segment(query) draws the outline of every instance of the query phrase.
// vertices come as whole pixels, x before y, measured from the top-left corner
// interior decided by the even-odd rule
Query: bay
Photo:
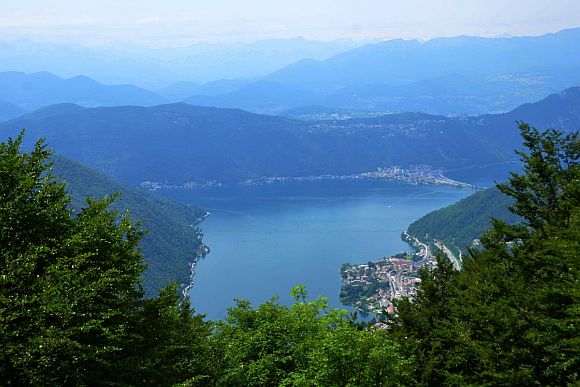
[[[211,250],[207,257],[198,263],[193,287],[190,293],[192,304],[196,312],[204,314],[211,319],[223,319],[227,313],[227,308],[235,305],[235,299],[246,299],[257,305],[277,295],[281,303],[289,304],[293,301],[289,294],[294,285],[305,284],[311,299],[321,296],[328,297],[330,307],[343,307],[339,301],[341,265],[345,263],[362,263],[412,249],[399,237],[409,224],[431,211],[451,204],[474,192],[470,190],[428,185],[412,185],[394,182],[310,182],[281,184],[233,189],[177,190],[165,190],[157,193],[185,202],[193,203],[208,210],[211,214],[201,225],[204,235],[204,242]]]

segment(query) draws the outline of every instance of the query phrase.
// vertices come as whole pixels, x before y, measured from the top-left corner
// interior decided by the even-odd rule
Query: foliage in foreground
[[[119,192],[119,197],[109,206],[109,210],[116,210],[123,212],[128,209],[132,219],[143,219],[142,227],[148,231],[139,242],[147,268],[144,273],[142,283],[146,296],[156,294],[170,281],[176,281],[180,283],[187,283],[190,275],[190,263],[196,259],[202,248],[202,231],[197,227],[191,227],[198,219],[205,215],[205,211],[193,206],[183,204],[133,188],[121,184],[99,172],[64,157],[54,155],[50,158],[53,163],[53,173],[60,179],[66,181],[66,190],[72,196],[71,207],[79,210],[83,208],[88,197],[99,198]]]
[[[524,174],[513,174],[509,182],[497,188],[516,200],[511,210],[525,221],[521,224],[512,226],[495,220],[492,229],[482,237],[483,251],[471,251],[471,256],[465,260],[463,272],[456,272],[442,259],[436,271],[423,273],[421,288],[414,302],[404,300],[398,304],[399,314],[392,327],[392,332],[406,354],[416,356],[417,365],[416,382],[427,385],[564,385],[577,383],[580,376],[580,233],[580,171],[578,165],[580,150],[577,134],[567,135],[551,130],[541,133],[525,124],[519,126],[527,151],[518,153],[525,165]]]
[[[292,291],[297,300],[291,307],[281,306],[274,299],[253,310],[247,301],[239,301],[237,306],[229,311],[227,321],[218,324],[214,340],[221,353],[220,384],[245,386],[250,385],[289,385],[396,386],[410,382],[411,362],[400,355],[397,344],[390,340],[386,330],[372,328],[362,329],[349,318],[347,311],[335,309],[328,310],[326,300],[322,298],[312,302],[305,302],[306,293],[303,287],[298,286]]]
[[[176,383],[193,372],[198,374],[207,362],[201,355],[207,352],[197,350],[206,343],[211,328],[198,317],[191,316],[188,303],[178,304],[176,289],[170,285],[155,299],[144,299],[140,282],[144,264],[137,245],[142,235],[137,224],[131,223],[126,215],[119,217],[117,213],[106,209],[115,198],[107,197],[100,200],[89,200],[86,207],[74,217],[69,207],[70,198],[63,185],[51,176],[47,162],[50,154],[40,142],[31,153],[19,153],[23,135],[0,145],[0,365],[1,383],[11,385],[166,384]]]

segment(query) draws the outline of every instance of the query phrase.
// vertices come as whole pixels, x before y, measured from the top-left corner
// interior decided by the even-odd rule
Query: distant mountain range
[[[213,95],[198,95],[184,99],[183,101],[190,104],[200,106],[207,106],[225,108],[236,108],[259,113],[275,114],[283,112],[294,107],[315,104],[318,100],[318,96],[308,89],[291,86],[282,85],[271,81],[260,80],[243,86],[241,88],[233,90],[223,94]]]
[[[104,46],[85,46],[69,44],[55,44],[23,40],[13,41],[0,38],[0,71],[18,70],[30,73],[48,71],[66,78],[82,74],[108,84],[132,84],[148,89],[155,90],[179,81],[205,83],[221,79],[230,79],[253,78],[263,76],[304,58],[324,59],[352,48],[360,46],[365,42],[348,40],[322,41],[307,40],[299,37],[290,39],[275,39],[258,41],[253,43],[200,43],[178,46],[153,48],[121,43]]]
[[[0,73],[0,99],[26,110],[33,110],[46,106],[63,102],[79,104],[86,107],[128,105],[149,106],[156,105],[166,102],[164,98],[152,92],[130,85],[120,85],[108,86],[95,81],[85,76],[77,76],[66,80],[46,72],[28,74],[13,71]]]
[[[181,81],[157,90],[156,92],[171,102],[180,102],[188,98],[192,98],[192,96],[201,95],[210,97],[232,92],[252,83],[254,81],[242,79],[233,79],[231,80],[222,80],[214,81],[203,84],[192,82]]]
[[[423,42],[415,40],[391,40],[354,49],[321,61],[305,60],[286,67],[268,76],[267,79],[284,85],[298,85],[312,89],[328,89],[376,83],[399,85],[461,74],[467,75],[498,76],[515,73],[540,72],[551,68],[560,69],[573,69],[580,65],[580,47],[577,43],[580,36],[580,27],[535,37],[488,38],[463,36],[448,38],[438,38]]]
[[[217,95],[196,95],[183,101],[203,106],[236,107],[263,113],[278,113],[289,109],[311,104],[346,109],[381,111],[418,111],[436,114],[479,114],[508,111],[524,103],[536,100],[546,95],[580,83],[580,27],[536,37],[488,38],[462,36],[458,37],[433,39],[425,42],[414,40],[392,40],[353,49],[324,60],[305,59],[285,67],[249,85]]]
[[[89,197],[94,198],[120,193],[119,197],[112,208],[123,213],[129,209],[132,220],[143,220],[143,228],[149,231],[142,239],[140,246],[145,257],[145,263],[149,266],[145,272],[143,284],[147,294],[154,294],[168,282],[189,283],[190,265],[202,247],[201,231],[193,226],[206,212],[196,207],[174,202],[165,198],[155,196],[120,184],[100,173],[62,156],[55,156],[53,160],[54,164],[53,173],[61,179],[67,182],[67,188],[73,199],[72,205],[77,211],[85,205],[85,199]]]
[[[424,41],[398,39],[360,46],[352,42],[315,42],[302,39],[276,40],[246,45],[206,45],[146,50],[133,47],[122,52],[112,48],[95,49],[45,46],[26,42],[0,42],[0,67],[26,70],[42,68],[60,73],[88,74],[117,84],[124,78],[138,85],[151,85],[151,91],[129,85],[107,86],[85,76],[64,79],[46,72],[26,74],[12,71],[0,74],[0,99],[29,111],[57,103],[73,103],[88,107],[129,105],[150,106],[173,102],[184,102],[199,106],[240,109],[263,114],[282,114],[293,109],[315,105],[330,109],[372,112],[420,112],[443,115],[473,115],[507,112],[522,104],[534,101],[580,82],[580,27],[535,37],[490,38],[462,36]],[[14,114],[3,114],[0,106],[0,119],[15,118]],[[71,55],[70,61],[63,60],[60,56]],[[195,69],[204,69],[205,75]]]
[[[198,107],[181,103],[151,107],[129,107],[85,108],[71,104],[55,105],[0,124],[0,138],[16,135],[21,128],[26,128],[29,143],[42,136],[61,154],[97,169],[131,186],[147,180],[175,184],[215,181],[230,184],[261,177],[306,176],[326,174],[350,174],[373,170],[381,166],[428,164],[435,167],[456,168],[514,160],[513,150],[521,144],[515,121],[522,120],[541,128],[549,126],[566,130],[574,130],[580,127],[580,87],[574,87],[533,104],[522,106],[509,113],[471,117],[449,117],[416,113],[393,114],[367,118],[307,122],[276,116],[258,115],[239,110]]]

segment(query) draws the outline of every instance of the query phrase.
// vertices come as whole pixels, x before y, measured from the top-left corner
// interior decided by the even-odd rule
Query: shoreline
[[[429,165],[419,165],[406,168],[397,166],[383,167],[379,167],[375,170],[352,174],[339,175],[329,174],[305,176],[264,176],[252,179],[248,179],[234,183],[229,183],[219,182],[215,180],[202,182],[195,181],[178,184],[164,183],[153,181],[145,181],[140,183],[139,186],[150,191],[156,191],[161,189],[190,190],[209,188],[248,187],[299,182],[332,181],[384,181],[401,182],[412,185],[429,185],[453,187],[460,189],[482,189],[486,188],[474,184],[458,181],[445,176],[444,174],[445,170],[441,168],[435,168]]]
[[[194,280],[196,273],[196,268],[199,261],[205,258],[210,252],[210,248],[204,244],[202,239],[201,244],[198,249],[195,253],[193,260],[189,264],[190,268],[189,279],[188,283],[184,286],[182,291],[182,295],[184,299],[188,299],[190,290],[194,285]],[[207,211],[204,215],[194,221],[191,227],[196,226],[202,222],[212,214]]]
[[[189,281],[187,285],[183,288],[182,292],[183,298],[189,298],[189,292],[194,284],[194,278],[196,274],[196,267],[199,261],[204,258],[208,255],[210,251],[209,247],[204,244],[202,244],[198,250],[193,260],[190,264],[190,268]]]

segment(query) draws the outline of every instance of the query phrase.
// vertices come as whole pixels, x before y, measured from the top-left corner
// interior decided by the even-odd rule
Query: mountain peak
[[[578,98],[580,98],[580,85],[578,85],[569,88],[559,93],[558,94],[559,97],[563,99]]]

